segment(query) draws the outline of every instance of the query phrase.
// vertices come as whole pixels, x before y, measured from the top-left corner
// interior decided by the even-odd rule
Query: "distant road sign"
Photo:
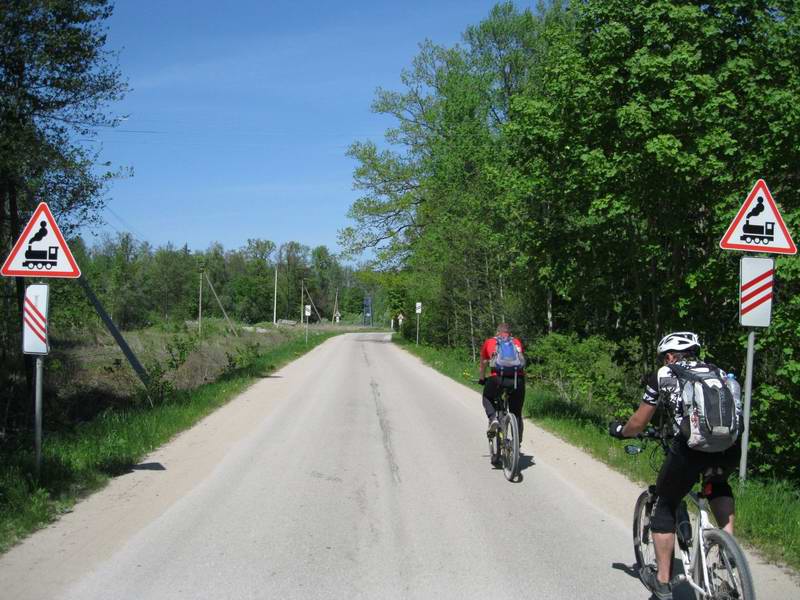
[[[753,188],[720,242],[721,249],[768,253],[791,254],[796,254],[797,250],[776,204],[764,180],[760,179]]]
[[[49,351],[48,320],[49,288],[48,284],[34,284],[26,288],[23,310],[23,350],[24,354],[47,355]]]
[[[311,306],[309,305],[305,305],[304,312],[305,316],[308,317],[311,315]]]
[[[0,270],[0,274],[7,276],[47,278],[77,278],[81,276],[81,272],[60,231],[46,203],[42,202],[36,209]]]
[[[758,327],[769,327],[771,319],[771,308],[773,295],[774,269],[774,262],[773,258],[742,257],[740,265],[740,322],[741,326]]]
[[[422,310],[422,304],[421,302],[417,302],[416,305],[416,312],[417,314],[421,314]]]

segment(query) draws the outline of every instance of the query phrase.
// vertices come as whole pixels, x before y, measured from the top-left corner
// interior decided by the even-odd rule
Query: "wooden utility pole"
[[[201,336],[202,332],[202,298],[203,284],[204,272],[201,268],[200,274],[199,291],[198,316],[198,336]]]

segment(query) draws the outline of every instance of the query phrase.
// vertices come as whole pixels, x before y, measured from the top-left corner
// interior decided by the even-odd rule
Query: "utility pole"
[[[275,264],[274,283],[273,313],[273,324],[277,326],[277,293],[278,271],[278,267],[280,260],[280,250],[278,250],[277,260]]]
[[[300,308],[301,324],[302,324],[304,316],[304,304],[305,294],[304,279],[301,279],[301,299]]]
[[[201,267],[200,274],[199,292],[198,315],[198,336],[200,337],[202,333],[202,302],[203,280],[204,271]]]

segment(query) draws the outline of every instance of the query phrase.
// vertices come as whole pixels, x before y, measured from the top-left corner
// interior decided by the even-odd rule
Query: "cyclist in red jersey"
[[[494,404],[500,394],[501,388],[507,388],[509,392],[509,409],[516,416],[519,427],[520,442],[522,441],[523,429],[522,410],[525,394],[525,383],[523,366],[510,372],[506,371],[499,373],[494,363],[496,358],[498,341],[510,338],[521,357],[523,350],[522,343],[511,335],[509,325],[505,323],[500,323],[497,328],[496,336],[485,340],[480,353],[479,383],[484,385],[482,401],[489,423],[487,435],[493,435],[499,428],[499,423],[496,417],[496,408]],[[487,366],[490,370],[490,376],[486,377]]]

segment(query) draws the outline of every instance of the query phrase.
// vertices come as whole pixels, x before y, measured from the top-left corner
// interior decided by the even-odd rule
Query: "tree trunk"
[[[503,277],[501,273],[498,277],[499,281],[499,295],[501,304],[500,307],[500,322],[505,322],[505,313],[504,315],[505,305],[504,292]]]
[[[6,188],[8,196],[10,232],[11,246],[17,240],[20,234],[20,230],[19,211],[17,197],[17,186],[15,181],[9,178],[6,182]],[[20,340],[22,335],[21,328],[24,303],[25,287],[25,283],[22,277],[15,277],[17,308],[17,318],[16,320],[19,325],[19,330]],[[25,374],[26,382],[26,389],[32,393],[33,389],[33,363],[28,355],[23,355],[21,363]]]
[[[491,281],[489,266],[488,255],[485,255],[485,264],[486,286],[488,294],[489,300],[489,307],[491,319],[493,326],[497,325],[496,313],[495,312],[494,299],[490,283]],[[502,295],[502,288],[501,293]]]

